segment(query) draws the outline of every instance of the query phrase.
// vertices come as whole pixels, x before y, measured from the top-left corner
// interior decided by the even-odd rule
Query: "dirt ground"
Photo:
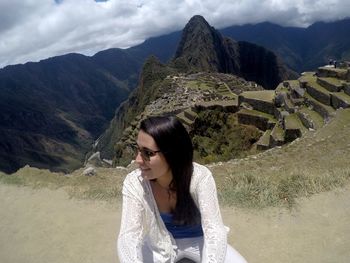
[[[68,195],[62,190],[34,189],[0,184],[0,262],[5,263],[78,263],[87,262],[99,263],[118,262],[116,254],[116,239],[119,227],[120,215],[120,205],[97,201],[92,201],[69,199]],[[229,242],[251,263],[297,262],[338,263],[348,263],[350,258],[350,186],[343,189],[316,195],[310,198],[299,199],[296,208],[291,211],[277,208],[256,211],[224,207],[222,211],[225,224],[230,227]]]

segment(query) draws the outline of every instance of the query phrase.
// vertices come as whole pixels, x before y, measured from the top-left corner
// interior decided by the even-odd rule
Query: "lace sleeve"
[[[204,172],[203,170],[203,179],[199,183],[198,188],[198,202],[202,220],[202,226],[204,234],[204,238],[203,257],[202,263],[220,263],[224,262],[225,258],[227,242],[227,232],[223,223],[219,207],[215,182],[209,170],[206,167]]]
[[[118,240],[118,256],[121,263],[128,263],[133,262],[138,263],[142,263],[142,251],[141,253],[142,245],[142,213],[143,207],[141,201],[138,197],[137,190],[130,179],[136,179],[134,174],[134,178],[131,178],[132,174],[131,174],[124,180],[123,191],[122,213],[120,229]]]

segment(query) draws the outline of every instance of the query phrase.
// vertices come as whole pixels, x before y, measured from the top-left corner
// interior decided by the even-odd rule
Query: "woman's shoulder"
[[[191,193],[195,196],[195,200],[199,190],[203,188],[203,186],[212,186],[211,182],[215,181],[214,180],[211,171],[205,166],[194,162],[193,165],[193,174],[191,180]]]
[[[140,169],[136,169],[131,172],[127,174],[124,180],[124,185],[140,185],[142,182],[141,172]]]
[[[195,162],[193,162],[193,164],[194,172],[201,173],[211,174],[211,171],[205,166]]]
[[[193,162],[193,173],[192,180],[203,180],[204,178],[211,177],[212,175],[211,171],[205,166],[197,163],[195,162]]]

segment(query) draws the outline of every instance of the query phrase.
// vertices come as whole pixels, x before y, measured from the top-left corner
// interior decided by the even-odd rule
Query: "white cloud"
[[[160,35],[182,29],[190,18],[194,15],[199,14],[204,16],[210,24],[217,28],[221,28],[235,24],[255,23],[269,21],[283,25],[306,26],[316,21],[327,21],[339,19],[350,16],[350,1],[332,0],[227,0],[216,1],[204,0],[182,0],[172,1],[150,0],[111,0],[99,2],[92,0],[18,0],[6,1],[2,0],[0,4],[0,67],[10,64],[21,63],[38,60],[57,55],[73,52],[91,55],[101,50],[113,47],[129,47],[140,43],[147,38]]]

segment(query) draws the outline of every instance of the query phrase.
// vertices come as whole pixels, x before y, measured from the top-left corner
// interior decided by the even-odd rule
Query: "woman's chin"
[[[153,179],[152,172],[151,174],[151,169],[141,169],[141,176],[145,179],[149,180]]]

